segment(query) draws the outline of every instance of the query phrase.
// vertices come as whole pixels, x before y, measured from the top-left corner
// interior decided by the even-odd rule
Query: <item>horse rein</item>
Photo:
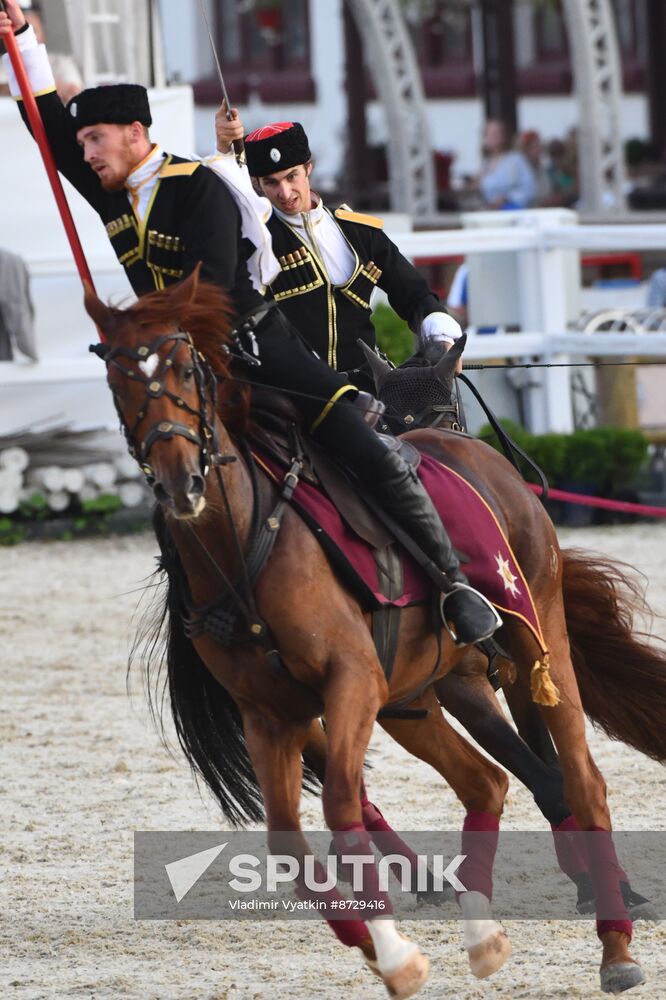
[[[236,454],[222,455],[219,451],[219,438],[215,425],[217,398],[217,380],[210,365],[203,354],[196,349],[189,333],[178,330],[155,337],[149,344],[140,344],[136,347],[111,347],[105,343],[90,345],[90,351],[104,360],[108,370],[112,366],[133,382],[145,385],[147,399],[131,427],[127,423],[117,395],[111,387],[115,407],[131,454],[139,465],[150,488],[155,484],[154,470],[149,462],[150,451],[155,442],[181,436],[199,446],[201,474],[205,480],[210,469],[215,468],[218,485],[224,504],[242,577],[240,586],[234,584],[224,572],[192,527],[187,521],[191,536],[227,590],[233,596],[247,619],[254,640],[266,640],[267,630],[258,613],[254,599],[252,577],[234,522],[229,498],[220,467],[237,460]],[[194,410],[184,399],[167,388],[165,378],[174,363],[174,357],[180,343],[188,343],[192,372],[197,388],[199,408]],[[164,420],[152,424],[141,442],[137,441],[138,430],[147,417],[151,401],[165,396],[181,409],[199,419],[199,432],[180,422]],[[153,357],[159,358],[159,350],[168,343],[172,345],[166,358],[152,370],[148,361]],[[257,536],[259,510],[255,505],[250,535],[253,539]],[[252,460],[246,456],[253,483],[253,496],[258,495]],[[141,373],[125,365],[119,358],[137,362]],[[266,540],[262,538],[262,549],[266,548]],[[268,535],[276,533],[274,527]]]

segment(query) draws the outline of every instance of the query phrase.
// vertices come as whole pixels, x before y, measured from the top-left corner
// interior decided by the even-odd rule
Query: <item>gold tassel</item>
[[[560,703],[560,694],[550,675],[550,657],[548,652],[543,656],[543,661],[537,660],[534,664],[531,673],[531,689],[532,699],[535,703],[547,706],[554,706]]]

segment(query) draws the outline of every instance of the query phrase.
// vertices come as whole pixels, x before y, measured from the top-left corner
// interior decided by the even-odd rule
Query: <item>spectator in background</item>
[[[548,144],[549,173],[552,191],[552,204],[564,207],[570,207],[574,205],[578,198],[577,158],[575,133],[571,132],[565,141],[554,139]]]
[[[532,168],[523,153],[513,148],[511,135],[505,123],[499,120],[490,119],[485,123],[483,138],[483,164],[479,179],[479,187],[486,207],[492,209],[522,209],[532,207],[537,199],[537,183]]]
[[[666,268],[658,268],[651,276],[649,280],[647,292],[647,306],[651,308],[662,308],[666,307]]]
[[[520,149],[531,167],[535,178],[537,192],[535,205],[539,207],[553,206],[553,187],[550,174],[544,162],[542,141],[539,133],[534,130],[529,130],[522,133],[520,140]]]
[[[49,59],[55,80],[57,93],[63,103],[67,103],[70,99],[83,90],[84,86],[83,79],[74,59],[71,55],[55,52],[49,52]],[[34,28],[38,43],[45,43],[45,30],[41,4],[36,0],[26,0],[21,3],[27,22]],[[9,93],[4,70],[0,61],[0,95]]]

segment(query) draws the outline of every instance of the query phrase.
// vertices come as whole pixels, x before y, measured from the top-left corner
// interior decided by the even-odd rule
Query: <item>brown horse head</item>
[[[194,518],[205,508],[204,489],[208,468],[217,460],[216,413],[216,380],[210,363],[225,374],[228,367],[229,300],[219,288],[199,283],[199,267],[180,284],[143,296],[135,305],[123,310],[106,306],[88,286],[85,295],[85,307],[108,341],[94,350],[106,360],[108,381],[129,446],[160,503],[176,518]]]

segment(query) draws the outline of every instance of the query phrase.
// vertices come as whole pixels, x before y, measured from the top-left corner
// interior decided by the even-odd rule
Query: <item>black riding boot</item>
[[[458,644],[473,644],[491,636],[501,624],[501,620],[488,600],[477,591],[470,587],[467,578],[463,573],[449,537],[431,499],[414,471],[398,452],[387,450],[380,460],[373,464],[364,480],[386,512],[395,519],[405,532],[430,558],[439,572],[431,571],[430,575],[445,593],[442,599],[442,618]]]

